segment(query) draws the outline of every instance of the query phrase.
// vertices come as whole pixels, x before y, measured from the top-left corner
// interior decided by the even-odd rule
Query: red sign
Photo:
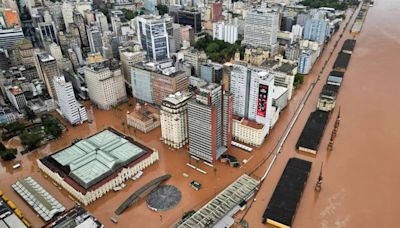
[[[260,84],[259,87],[258,99],[257,108],[257,115],[263,117],[267,116],[266,115],[267,107],[268,91],[268,87],[269,86]]]

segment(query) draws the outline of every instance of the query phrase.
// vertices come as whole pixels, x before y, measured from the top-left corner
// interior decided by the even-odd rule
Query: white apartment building
[[[293,25],[292,28],[292,32],[294,36],[294,39],[297,40],[301,40],[303,36],[303,31],[304,27],[300,25],[296,24],[297,25]]]
[[[161,124],[162,142],[174,148],[178,149],[182,147],[188,143],[188,102],[191,96],[189,93],[184,93],[178,92],[168,96],[162,101],[160,113]]]
[[[229,43],[233,44],[234,43],[238,40],[238,26],[236,25],[230,24],[226,24],[222,22],[216,22],[218,23],[213,23],[213,39],[217,39],[222,40]]]
[[[249,145],[258,147],[262,145],[265,139],[265,138],[269,131],[268,126],[260,124],[258,124],[252,121],[248,120],[244,118],[233,118],[233,134],[234,140],[236,140],[240,142],[245,143]]]
[[[239,116],[244,117],[248,117],[248,112],[249,92],[248,94],[250,83],[250,75],[247,66],[243,64],[234,64],[232,67],[230,81],[230,91],[232,95],[233,109],[233,114]]]
[[[95,15],[97,26],[100,28],[101,32],[101,33],[105,33],[105,32],[109,31],[109,26],[107,21],[107,17],[101,12],[96,12]]]
[[[72,84],[71,82],[66,82],[64,76],[62,76],[53,78],[55,89],[57,94],[59,110],[64,118],[73,125],[77,124],[81,124],[88,119],[85,107],[78,102],[75,97]]]
[[[120,103],[126,100],[127,96],[125,87],[124,78],[119,68],[113,68],[111,69],[103,62],[94,64],[84,67],[84,71],[86,83],[87,84],[89,97],[92,102],[100,108],[107,110]]]
[[[263,9],[254,9],[248,12],[245,19],[244,34],[244,39],[242,43],[249,46],[257,48],[274,49],[277,45],[277,34],[279,30],[279,13],[270,10],[261,8]]]

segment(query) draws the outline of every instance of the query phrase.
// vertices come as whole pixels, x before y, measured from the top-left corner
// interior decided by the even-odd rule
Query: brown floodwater
[[[310,112],[314,111],[319,91],[323,83],[318,83],[309,100],[287,140],[275,165],[261,188],[256,201],[245,217],[251,227],[273,227],[260,223],[263,213],[288,159],[293,156],[302,158],[313,162],[313,167],[294,220],[293,227],[319,227],[324,228],[339,227],[398,227],[397,217],[400,210],[400,196],[398,192],[400,185],[400,173],[398,165],[400,160],[400,155],[397,151],[400,140],[399,128],[400,124],[400,104],[396,99],[400,79],[396,67],[399,63],[398,53],[400,53],[400,27],[397,23],[400,19],[400,0],[387,0],[383,1],[375,1],[375,6],[369,10],[362,32],[357,37],[357,44],[344,80],[336,105],[341,107],[341,122],[332,152],[326,150],[338,109],[336,108],[327,127],[317,156],[313,157],[295,152],[295,145]],[[320,193],[316,193],[314,189],[322,161],[324,182]],[[334,60],[330,60],[324,74],[324,81],[332,65]],[[316,65],[314,74],[320,71],[320,66]],[[345,38],[352,37],[346,32]]]
[[[326,148],[333,125],[332,117],[322,141],[319,153],[316,157],[297,154],[293,148],[310,112],[315,109],[317,98],[327,74],[333,65],[335,54],[328,63],[320,82],[318,82],[285,144],[274,167],[261,188],[256,201],[245,218],[252,227],[269,227],[261,223],[262,214],[288,159],[293,156],[300,157],[313,161],[314,165],[294,222],[294,227],[395,227],[395,219],[399,209],[400,198],[396,191],[400,186],[399,171],[395,169],[400,157],[395,150],[400,138],[398,134],[400,103],[394,101],[396,88],[400,81],[396,74],[395,68],[400,47],[400,28],[397,24],[400,2],[393,0],[376,2],[369,12],[362,32],[357,38],[358,42],[338,98],[337,104],[341,106],[342,119],[332,153],[327,153]],[[308,87],[317,76],[339,36],[337,33],[325,50],[301,88],[297,90],[291,102],[281,114],[280,120],[267,138],[263,146],[249,154],[233,147],[229,152],[241,160],[249,159],[248,163],[237,169],[218,162],[215,171],[210,167],[190,160],[185,148],[178,150],[173,150],[159,141],[161,134],[159,127],[146,135],[126,127],[125,112],[133,108],[134,100],[122,106],[120,110],[102,111],[87,104],[89,115],[93,116],[94,122],[68,128],[61,138],[23,156],[18,155],[16,161],[8,162],[1,161],[0,172],[0,187],[16,204],[36,228],[45,224],[9,186],[19,178],[31,175],[69,209],[74,204],[65,190],[59,189],[40,173],[36,165],[35,160],[69,145],[73,139],[88,136],[106,127],[111,126],[135,138],[144,144],[160,151],[160,161],[144,170],[144,175],[137,181],[127,181],[127,187],[119,192],[111,192],[85,208],[93,214],[107,227],[172,227],[187,210],[198,209],[239,176],[253,169],[264,156],[271,151],[280,137]],[[131,194],[150,180],[167,173],[171,174],[172,178],[166,182],[180,188],[183,198],[176,208],[163,212],[155,212],[148,209],[144,198],[118,217],[118,225],[112,224],[109,218],[117,207]],[[317,195],[313,190],[322,160],[324,164],[324,180],[322,192]],[[203,188],[199,192],[192,189],[189,184],[194,179],[203,184]],[[188,161],[209,173],[204,175],[186,166]],[[21,150],[18,137],[5,143]],[[335,51],[336,54],[345,39],[351,37],[346,31]],[[255,174],[260,177],[268,165],[268,161]],[[22,168],[13,171],[12,165],[20,161]],[[189,174],[189,178],[183,177],[183,173]]]

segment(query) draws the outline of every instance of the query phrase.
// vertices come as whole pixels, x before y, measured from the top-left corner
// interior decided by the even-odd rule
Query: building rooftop
[[[259,183],[259,181],[254,179],[248,175],[244,174],[220,193],[213,199],[200,209],[194,214],[177,227],[179,228],[194,227],[199,228],[208,227],[212,227],[225,217],[229,212],[245,200],[252,194]]]
[[[102,224],[95,218],[90,214],[83,208],[79,206],[75,206],[69,210],[55,217],[45,225],[44,224],[43,228],[62,228],[66,227],[85,228],[93,228],[102,227]]]
[[[40,53],[41,54],[38,54],[39,59],[42,63],[43,62],[55,61],[55,58],[49,54],[47,53]]]
[[[284,63],[279,67],[275,69],[280,72],[282,72],[288,74],[292,74],[293,70],[298,67],[297,66],[296,64]]]
[[[171,94],[162,101],[163,105],[165,103],[169,103],[173,105],[177,105],[190,99],[191,95],[191,93],[187,92],[176,92],[175,94]]]
[[[23,93],[22,89],[16,86],[9,88],[9,90],[14,96],[17,95],[22,94]]]
[[[175,67],[172,66],[172,62],[170,61],[166,61],[166,62],[158,64],[157,64],[153,62],[140,62],[134,65],[134,67],[140,69],[145,70],[151,72],[157,73],[161,75],[167,76],[173,78],[180,75],[185,74],[185,72],[183,71],[177,71]]]
[[[66,182],[68,182],[77,190],[83,192],[98,187],[98,184],[106,181],[115,174],[118,170],[135,162],[144,156],[149,154],[152,150],[140,144],[129,137],[123,135],[111,128],[109,128],[89,137],[78,141],[72,144],[72,145],[42,159],[41,162],[54,171],[67,178]]]
[[[340,52],[338,55],[333,68],[336,69],[347,69],[347,67],[349,63],[351,56],[351,54],[343,53],[345,52]]]
[[[354,49],[356,42],[356,40],[352,39],[347,39],[344,43],[342,47],[342,50],[348,51],[352,52]]]
[[[148,105],[141,105],[137,104],[137,107],[132,111],[127,113],[127,118],[135,119],[140,121],[145,122],[152,120],[153,121],[158,121],[159,117],[159,110]]]
[[[12,187],[30,206],[46,221],[48,221],[56,214],[65,210],[65,207],[60,203],[44,189],[31,177],[26,177],[26,178],[19,180],[14,184],[13,183]]]

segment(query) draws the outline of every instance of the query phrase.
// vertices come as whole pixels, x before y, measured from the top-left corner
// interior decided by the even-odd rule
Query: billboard
[[[258,100],[257,107],[257,115],[263,117],[265,117],[266,116],[268,95],[268,85],[259,84]]]

